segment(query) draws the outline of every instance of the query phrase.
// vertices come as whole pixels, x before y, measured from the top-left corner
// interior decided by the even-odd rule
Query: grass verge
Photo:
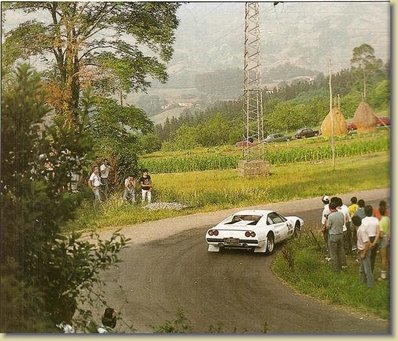
[[[282,252],[278,253],[272,264],[272,269],[274,273],[286,282],[298,292],[323,300],[330,304],[347,307],[354,308],[361,313],[376,316],[383,319],[388,319],[390,316],[390,288],[389,281],[375,282],[374,288],[368,288],[360,283],[359,276],[359,265],[355,260],[357,256],[347,256],[347,262],[348,268],[339,273],[333,272],[329,263],[324,258],[326,254],[326,248],[320,251],[312,236],[308,233],[303,233],[300,239],[287,242],[283,247]],[[380,273],[380,260],[378,256],[374,271],[375,279]],[[324,244],[323,240],[319,237],[318,243],[323,246]]]

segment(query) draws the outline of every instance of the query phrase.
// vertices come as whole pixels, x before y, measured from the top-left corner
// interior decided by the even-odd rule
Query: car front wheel
[[[274,237],[270,232],[267,236],[267,240],[266,251],[267,254],[272,254],[274,250]]]

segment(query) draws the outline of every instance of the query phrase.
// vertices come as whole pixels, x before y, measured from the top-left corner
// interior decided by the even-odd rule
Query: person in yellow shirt
[[[359,207],[357,203],[357,197],[352,197],[350,200],[351,204],[348,207],[349,211],[349,215],[351,219],[352,219],[358,208]],[[352,246],[352,251],[354,251],[356,250],[357,240],[357,230],[354,226],[351,228],[352,234],[352,242],[353,248]]]

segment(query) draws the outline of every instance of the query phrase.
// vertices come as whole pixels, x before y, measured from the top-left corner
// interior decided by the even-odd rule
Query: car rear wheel
[[[274,238],[273,234],[269,233],[267,236],[267,240],[266,251],[267,254],[272,254],[274,250]]]
[[[299,238],[301,233],[300,227],[300,223],[298,222],[296,222],[294,229],[293,238]]]

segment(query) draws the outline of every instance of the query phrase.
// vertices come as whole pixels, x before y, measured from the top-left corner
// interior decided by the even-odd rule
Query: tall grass
[[[348,268],[342,272],[337,274],[331,270],[330,264],[324,260],[326,249],[319,250],[317,244],[313,238],[309,233],[302,234],[300,239],[289,242],[284,245],[282,251],[278,254],[273,262],[272,267],[273,271],[279,276],[294,287],[297,291],[329,302],[333,304],[353,307],[366,314],[370,313],[384,319],[390,318],[390,289],[388,281],[381,283],[376,281],[375,288],[368,288],[360,283],[359,276],[359,265],[355,261],[355,256],[347,256],[347,262]],[[380,260],[378,259],[375,266],[374,275],[380,273]],[[320,245],[324,245],[323,239],[319,235],[315,235]],[[294,259],[293,263],[289,260]]]

